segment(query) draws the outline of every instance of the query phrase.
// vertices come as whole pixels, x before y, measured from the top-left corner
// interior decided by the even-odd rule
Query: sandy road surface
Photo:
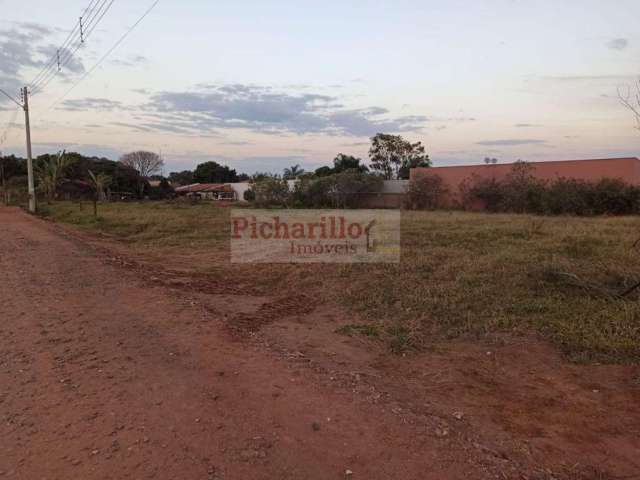
[[[311,372],[281,359],[256,346],[230,338],[217,318],[180,293],[144,284],[130,271],[106,264],[94,251],[57,233],[49,225],[13,209],[0,209],[0,478],[41,479],[155,478],[159,479],[266,478],[326,479],[337,478],[488,478],[494,466],[480,465],[463,449],[435,436],[429,421],[408,423],[379,405],[371,405],[348,390],[316,382]]]

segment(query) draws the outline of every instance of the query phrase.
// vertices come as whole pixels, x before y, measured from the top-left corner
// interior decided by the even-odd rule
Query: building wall
[[[616,158],[614,159],[573,160],[566,161],[528,162],[532,169],[532,173],[538,178],[545,180],[553,180],[564,177],[587,181],[596,181],[606,178],[617,178],[634,185],[640,185],[640,158]],[[484,179],[492,178],[499,180],[507,176],[511,171],[513,164],[505,164],[483,165],[436,167],[411,169],[411,179],[421,175],[439,175],[450,192],[444,202],[452,205],[460,202],[460,185],[464,182],[476,177]]]

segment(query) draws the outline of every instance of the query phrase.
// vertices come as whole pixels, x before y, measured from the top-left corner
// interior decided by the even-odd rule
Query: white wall
[[[244,192],[250,189],[250,184],[247,182],[243,182],[241,183],[231,183],[227,184],[230,185],[236,193],[237,197],[237,200],[242,201],[244,201]]]

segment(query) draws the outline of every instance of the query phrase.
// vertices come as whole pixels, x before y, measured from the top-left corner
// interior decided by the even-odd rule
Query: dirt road
[[[440,439],[434,420],[408,421],[342,387],[328,387],[307,368],[281,358],[253,344],[232,339],[216,317],[184,294],[162,286],[150,287],[128,270],[109,265],[89,247],[59,234],[49,225],[13,209],[0,210],[0,478],[41,479],[115,479],[128,478],[195,479],[228,478],[232,479],[431,478],[492,478],[500,465],[482,464],[461,445],[452,449],[452,438]]]

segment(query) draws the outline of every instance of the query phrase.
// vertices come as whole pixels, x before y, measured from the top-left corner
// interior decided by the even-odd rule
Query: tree
[[[365,173],[369,170],[367,166],[363,164],[361,164],[362,160],[356,157],[339,153],[334,160],[334,164],[333,173],[340,173],[345,171],[350,170],[356,171],[361,173]]]
[[[267,172],[255,172],[254,174],[250,176],[250,180],[249,178],[250,183],[256,183],[269,178],[277,178],[277,175],[273,175]]]
[[[148,195],[150,199],[155,200],[159,200],[173,197],[175,193],[174,189],[166,178],[162,177],[159,181],[158,186],[150,187]]]
[[[106,188],[111,184],[112,178],[104,173],[95,174],[90,170],[88,171],[89,177],[89,181],[94,191],[93,208],[94,213],[94,217],[97,217],[97,202],[103,199]]]
[[[640,77],[636,82],[633,88],[628,86],[624,89],[618,88],[618,97],[623,106],[624,106],[634,115],[636,122],[636,129],[640,130]]]
[[[194,180],[194,173],[189,170],[185,170],[180,172],[171,172],[168,177],[170,182],[181,186],[188,185],[195,183]]]
[[[299,163],[288,168],[285,168],[283,174],[283,178],[286,180],[294,179],[304,174],[305,170],[299,166]]]
[[[134,169],[140,174],[141,180],[145,180],[149,177],[155,174],[160,173],[164,165],[163,159],[157,153],[146,151],[136,151],[123,155],[119,161],[123,165]],[[146,185],[146,181],[138,181],[138,193],[140,197],[143,197]]]
[[[40,159],[40,163],[35,169],[36,178],[38,182],[38,187],[45,195],[49,203],[55,199],[57,188],[64,175],[66,170],[74,160],[66,155],[64,150],[56,155],[47,155]]]
[[[314,173],[316,177],[326,177],[333,174],[333,170],[331,167],[327,166],[317,168]]]
[[[496,158],[485,157],[484,159],[484,163],[488,165],[491,164],[496,164],[498,163],[498,159]]]
[[[201,183],[234,183],[238,181],[238,176],[235,170],[228,167],[221,165],[214,161],[209,161],[197,165],[193,177],[194,182]]]
[[[400,136],[379,133],[371,139],[372,143],[369,153],[372,169],[380,173],[386,179],[408,179],[410,174],[410,168],[427,167],[431,165],[429,157],[425,153],[425,148],[420,142],[414,143],[405,140]]]

